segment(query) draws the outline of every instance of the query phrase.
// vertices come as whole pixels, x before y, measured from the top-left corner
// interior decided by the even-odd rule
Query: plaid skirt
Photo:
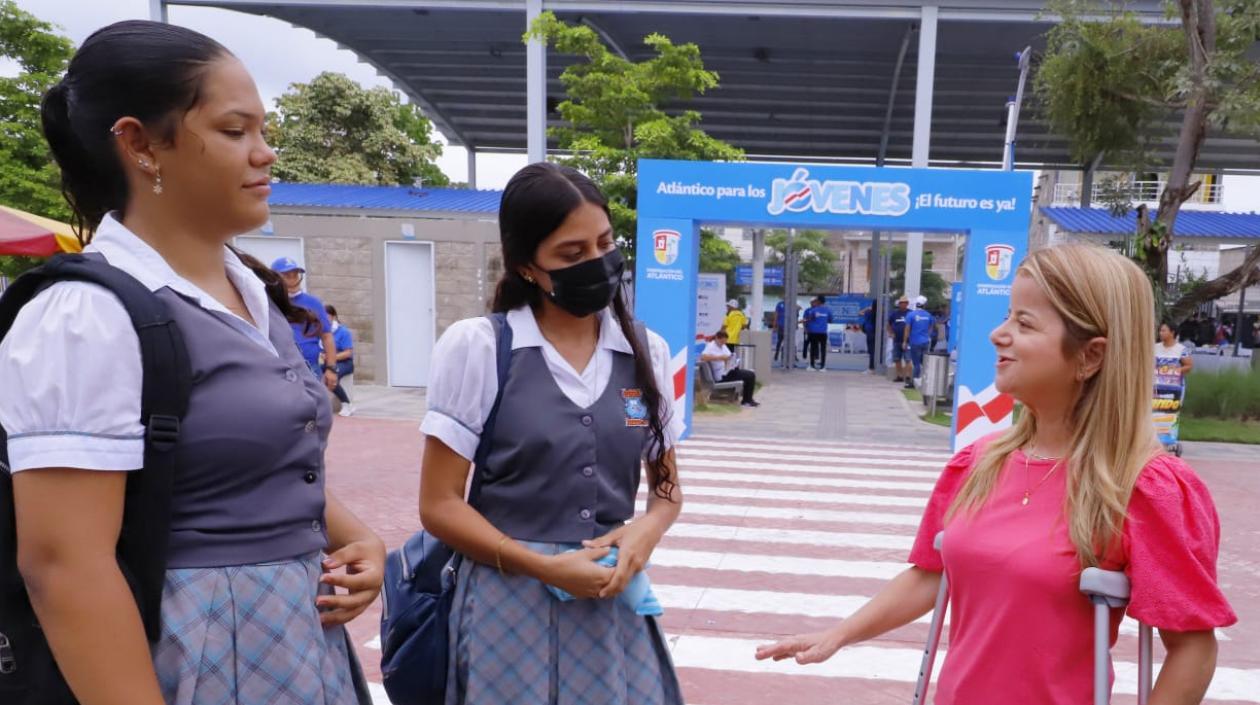
[[[495,567],[464,560],[459,571],[450,624],[450,656],[446,705],[682,705],[681,692],[660,626],[654,618],[639,616],[619,599],[561,601],[553,597],[539,581],[522,576],[500,575]],[[522,542],[537,553],[554,554],[571,547],[561,544]]]
[[[154,647],[154,664],[164,698],[168,705],[361,705],[352,669],[358,670],[343,627],[323,629],[314,600],[319,592],[320,556],[315,555],[284,562],[217,568],[173,569],[167,571],[162,604],[162,637]]]

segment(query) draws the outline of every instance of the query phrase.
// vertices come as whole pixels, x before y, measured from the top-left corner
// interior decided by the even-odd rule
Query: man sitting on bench
[[[714,337],[706,346],[700,357],[701,362],[709,365],[714,379],[720,382],[740,381],[743,385],[742,406],[759,407],[759,403],[753,400],[756,376],[753,371],[738,368],[738,360],[727,346],[728,334],[724,329],[718,331]]]

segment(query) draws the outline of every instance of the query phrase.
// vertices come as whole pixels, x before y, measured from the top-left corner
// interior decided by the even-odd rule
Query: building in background
[[[430,355],[435,342],[452,322],[486,313],[502,268],[497,220],[500,191],[276,183],[271,194],[271,221],[261,229],[236,237],[236,246],[268,263],[281,256],[294,257],[307,271],[305,286],[324,301],[336,305],[342,321],[356,331],[356,381],[403,387],[427,387]]]

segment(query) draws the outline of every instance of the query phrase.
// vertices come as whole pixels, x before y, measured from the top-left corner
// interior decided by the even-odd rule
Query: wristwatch
[[[336,373],[338,369],[334,366],[324,365],[323,368],[324,371],[332,372]]]

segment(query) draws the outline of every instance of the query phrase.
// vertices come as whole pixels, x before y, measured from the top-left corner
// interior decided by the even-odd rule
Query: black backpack
[[[57,281],[85,281],[105,287],[118,297],[129,315],[139,338],[143,371],[141,421],[146,430],[143,468],[127,475],[123,521],[117,548],[118,562],[138,604],[149,642],[155,642],[161,634],[160,611],[170,527],[170,506],[175,468],[174,450],[180,434],[180,422],[186,412],[192,383],[192,372],[183,338],[164,301],[134,278],[95,255],[59,255],[21,277],[0,296],[0,340],[8,333],[20,309],[40,292]],[[16,560],[17,548],[12,479],[8,466],[7,433],[0,427],[0,703],[7,705],[76,705],[76,701],[60,673],[30,603]]]

